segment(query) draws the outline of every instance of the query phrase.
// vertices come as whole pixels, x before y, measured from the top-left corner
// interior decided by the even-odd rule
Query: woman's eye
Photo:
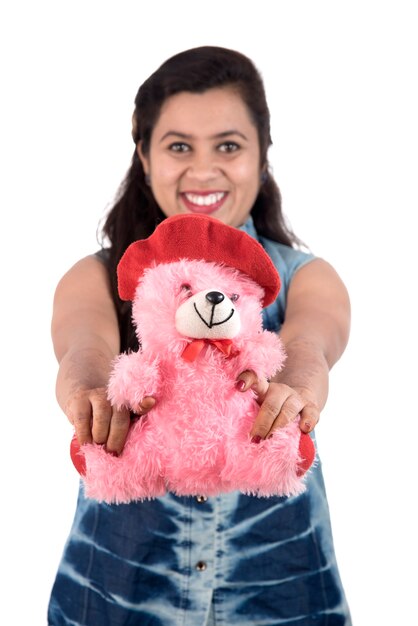
[[[227,153],[231,153],[235,152],[240,149],[240,147],[236,142],[230,141],[226,141],[228,142],[223,142],[219,147],[218,149],[222,152]]]
[[[239,294],[232,294],[230,298],[230,299],[232,302],[236,302],[239,298]]]
[[[169,149],[171,152],[180,153],[184,153],[189,151],[191,147],[187,144],[182,142],[176,142],[169,145]]]

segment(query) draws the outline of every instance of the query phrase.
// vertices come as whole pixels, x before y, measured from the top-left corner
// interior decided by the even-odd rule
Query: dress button
[[[196,498],[196,501],[199,503],[205,503],[208,499],[207,497],[202,495],[198,495]]]
[[[207,565],[206,562],[202,561],[198,561],[195,567],[197,571],[204,571],[207,569]]]

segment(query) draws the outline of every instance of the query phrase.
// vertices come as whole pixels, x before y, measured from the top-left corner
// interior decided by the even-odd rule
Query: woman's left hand
[[[260,409],[250,434],[252,440],[256,443],[270,436],[274,430],[284,427],[290,422],[297,420],[300,415],[299,428],[306,433],[312,432],[319,420],[320,410],[311,397],[309,391],[303,388],[293,388],[285,384],[258,379],[253,371],[247,370],[240,374],[237,381],[238,391],[245,392],[251,389],[255,392]]]

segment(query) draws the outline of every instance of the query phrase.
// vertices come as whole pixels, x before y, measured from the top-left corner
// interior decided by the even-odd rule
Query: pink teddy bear
[[[270,378],[284,366],[285,354],[278,335],[262,329],[262,307],[274,301],[280,288],[280,278],[270,259],[260,244],[245,233],[208,216],[198,215],[178,215],[165,219],[148,239],[135,242],[127,249],[118,266],[118,282],[121,299],[133,300],[133,317],[141,351],[122,354],[115,360],[108,387],[108,397],[114,405],[134,409],[146,395],[154,397],[157,403],[149,413],[132,423],[122,454],[118,458],[107,453],[102,445],[87,444],[80,451],[75,438],[72,444],[72,460],[83,476],[86,496],[110,503],[123,503],[157,497],[169,491],[179,495],[213,495],[234,490],[259,496],[298,494],[305,489],[303,476],[313,463],[315,451],[312,439],[300,431],[296,422],[274,432],[271,437],[258,443],[251,441],[250,432],[259,408],[253,391],[241,392],[236,387],[237,377],[245,370],[253,370],[259,377]]]

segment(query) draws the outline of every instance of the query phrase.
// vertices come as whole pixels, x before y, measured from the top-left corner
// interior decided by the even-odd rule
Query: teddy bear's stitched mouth
[[[230,313],[225,319],[218,322],[214,322],[213,320],[215,311],[216,304],[212,305],[211,315],[209,323],[206,321],[199,311],[196,305],[196,303],[193,303],[194,308],[196,312],[199,317],[208,328],[213,328],[211,327],[221,325],[227,322],[233,315],[235,311],[232,308]]]

